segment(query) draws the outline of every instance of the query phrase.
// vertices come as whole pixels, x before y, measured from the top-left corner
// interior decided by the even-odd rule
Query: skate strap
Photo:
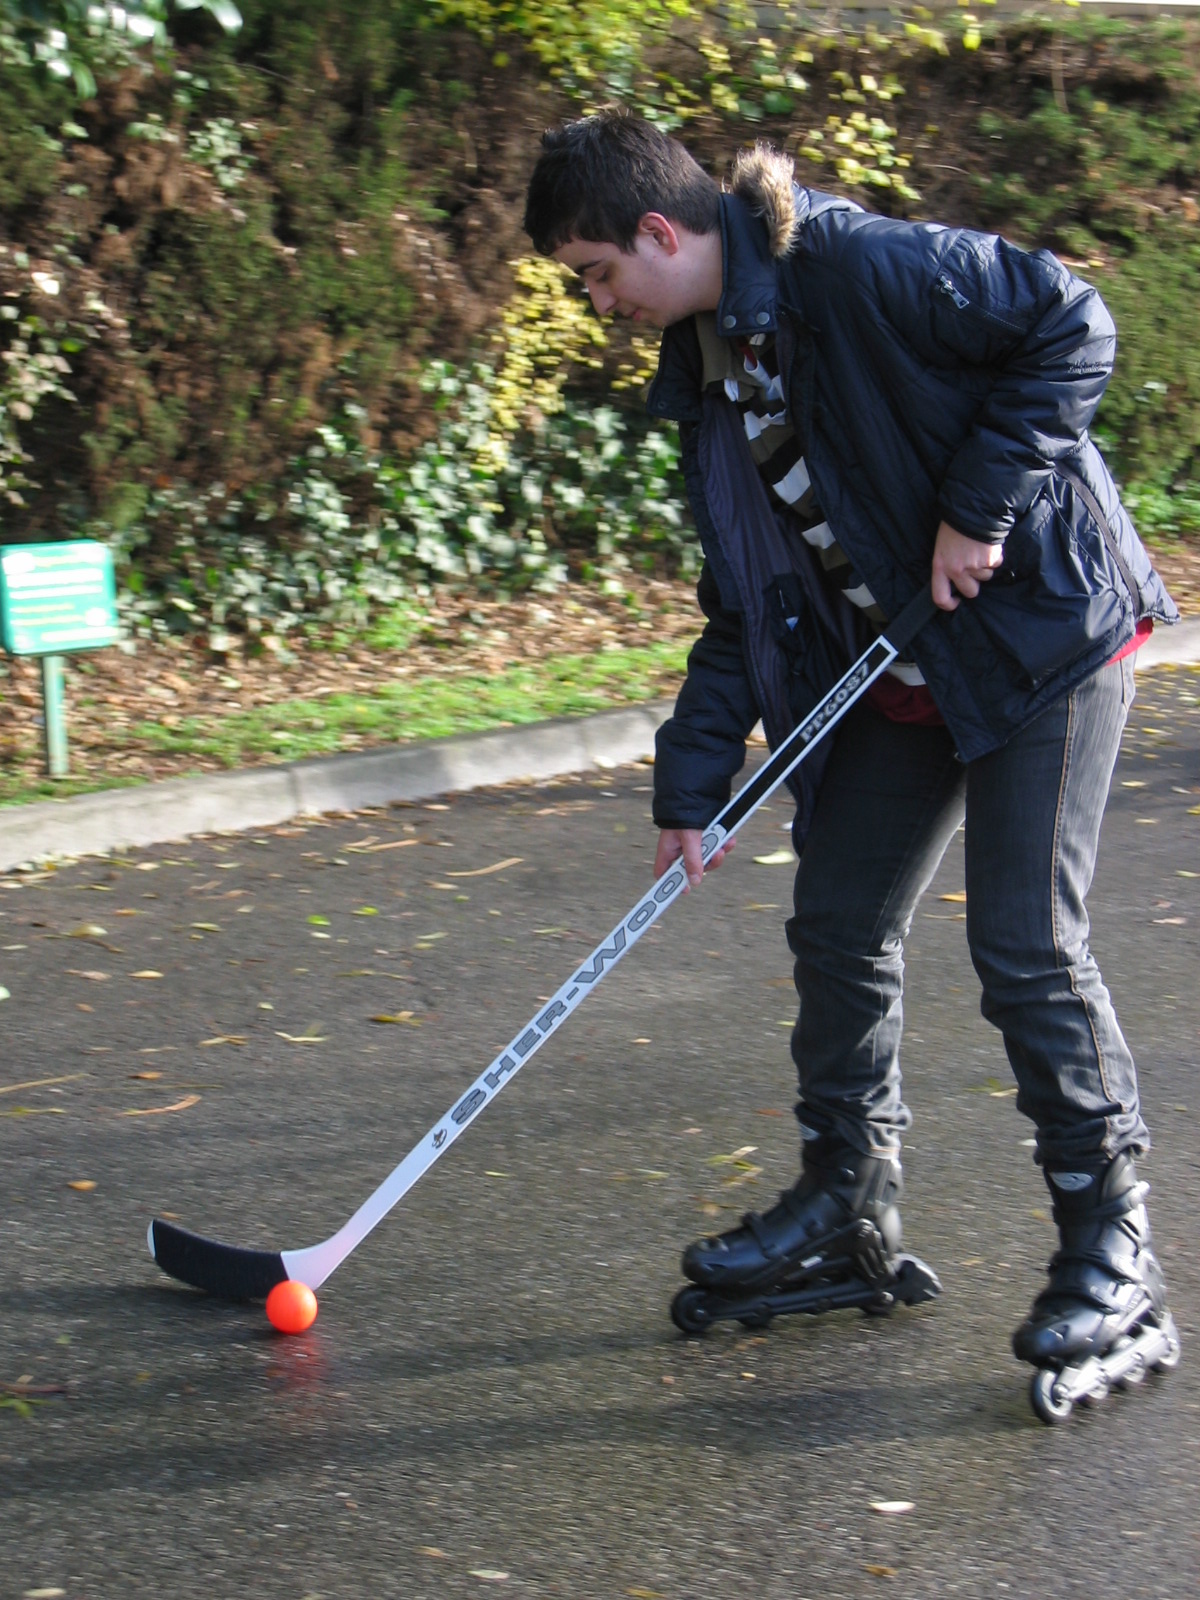
[[[1143,1287],[1143,1280],[1134,1255],[1117,1257],[1101,1254],[1057,1252],[1050,1264],[1051,1283],[1038,1300],[1080,1300],[1106,1311],[1120,1311],[1128,1304],[1132,1286]]]
[[[1150,1191],[1149,1182],[1140,1179],[1128,1189],[1105,1202],[1095,1203],[1089,1198],[1084,1204],[1080,1203],[1081,1190],[1064,1190],[1058,1187],[1055,1174],[1050,1180],[1056,1184],[1052,1192],[1052,1210],[1055,1223],[1060,1227],[1078,1226],[1085,1222],[1113,1221],[1127,1216],[1141,1205]]]
[[[771,1260],[785,1260],[785,1254],[773,1240],[771,1231],[760,1214],[752,1212],[744,1214],[741,1225],[751,1233],[766,1259]]]

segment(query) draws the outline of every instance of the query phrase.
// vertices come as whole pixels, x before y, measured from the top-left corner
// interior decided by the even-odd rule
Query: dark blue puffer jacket
[[[1027,253],[992,235],[876,217],[845,201],[793,186],[790,160],[762,147],[740,163],[733,190],[721,202],[724,285],[717,330],[730,337],[774,331],[793,418],[822,511],[859,575],[888,615],[895,615],[929,578],[936,531],[942,519],[973,539],[1004,542],[1004,563],[976,598],[934,618],[911,647],[964,761],[994,750],[1130,640],[1141,618],[1172,622],[1178,616],[1120,502],[1116,487],[1087,430],[1112,369],[1116,332],[1099,295],[1047,252]],[[862,648],[861,618],[828,597],[812,552],[764,488],[751,461],[736,412],[721,392],[702,393],[699,345],[691,319],[668,328],[648,402],[651,413],[679,421],[689,496],[706,559],[698,596],[708,622],[689,659],[688,679],[658,740],[654,815],[659,826],[704,826],[724,802],[744,758],[744,739],[760,716],[774,747]],[[794,784],[803,832],[823,763],[804,762]],[[802,624],[790,634],[779,616],[781,592]]]

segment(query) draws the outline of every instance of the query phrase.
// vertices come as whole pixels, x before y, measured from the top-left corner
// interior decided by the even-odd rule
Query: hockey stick
[[[159,1218],[151,1222],[147,1236],[152,1256],[169,1275],[218,1297],[235,1300],[263,1299],[277,1283],[292,1278],[317,1289],[447,1149],[678,896],[688,882],[679,862],[672,865],[547,1003],[478,1078],[468,1091],[407,1155],[338,1231],[319,1244],[297,1250],[276,1252],[230,1245],[193,1234]],[[711,822],[702,837],[702,858],[706,862],[780,785],[898,655],[933,614],[934,603],[927,587],[908,604],[883,636],[877,639]]]

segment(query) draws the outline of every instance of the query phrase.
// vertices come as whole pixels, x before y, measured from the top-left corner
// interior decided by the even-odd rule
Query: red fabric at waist
[[[875,710],[894,722],[931,726],[941,725],[943,720],[930,691],[926,685],[911,686],[903,683],[898,679],[885,673],[871,685],[866,697]],[[1117,662],[1136,651],[1150,636],[1153,630],[1153,620],[1144,617],[1138,624],[1133,638],[1110,659],[1108,665]]]
[[[869,704],[877,711],[894,722],[932,726],[943,724],[943,719],[930,691],[926,685],[908,685],[884,672],[868,689],[866,698]]]
[[[1134,637],[1110,659],[1109,664],[1119,661],[1136,651],[1150,636],[1153,630],[1153,621],[1149,618],[1144,618],[1138,623]]]

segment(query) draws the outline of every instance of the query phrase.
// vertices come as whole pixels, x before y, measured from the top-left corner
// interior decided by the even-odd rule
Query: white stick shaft
[[[288,1276],[317,1289],[451,1145],[488,1104],[685,889],[688,880],[681,864],[671,866],[527,1025],[491,1063],[457,1103],[430,1130],[336,1233],[318,1245],[281,1254]],[[876,640],[703,832],[702,857],[706,862],[766,800],[899,653],[886,636]]]

